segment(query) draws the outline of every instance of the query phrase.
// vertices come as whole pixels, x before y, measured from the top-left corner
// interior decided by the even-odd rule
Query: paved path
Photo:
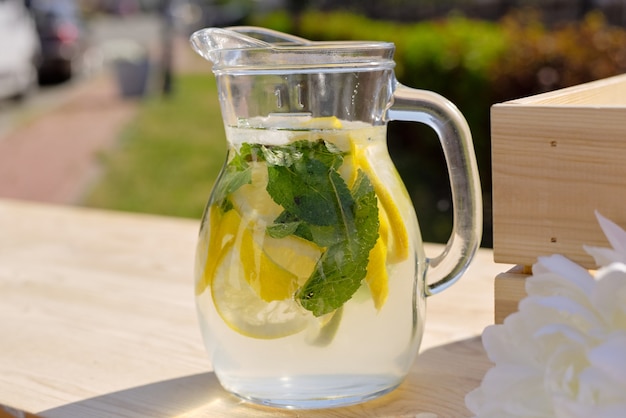
[[[79,83],[62,103],[0,136],[0,197],[21,199],[63,204],[78,204],[88,187],[95,180],[100,169],[99,159],[102,154],[116,145],[122,131],[137,113],[139,105],[137,100],[123,99],[118,92],[117,84],[111,71],[105,71],[93,78]],[[175,72],[207,71],[209,65],[194,55],[185,39],[177,39],[175,45],[174,64]]]
[[[82,82],[63,103],[23,124],[0,139],[0,197],[4,197],[67,204],[77,203],[88,185],[93,180],[97,170],[99,154],[113,146],[123,128],[134,116],[138,107],[136,101],[123,100],[118,93],[114,80],[107,72],[92,79]]]

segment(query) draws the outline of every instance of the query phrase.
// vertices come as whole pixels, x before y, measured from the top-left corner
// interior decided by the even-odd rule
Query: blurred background
[[[382,40],[396,43],[396,76],[404,85],[435,91],[453,101],[467,118],[473,133],[483,189],[485,218],[483,246],[491,246],[491,180],[489,112],[492,104],[603,78],[626,72],[626,0],[18,0],[0,0],[0,196],[130,211],[199,218],[224,159],[226,146],[210,65],[193,54],[187,40],[190,34],[201,27],[246,24],[268,27],[316,40]],[[389,149],[415,205],[425,241],[445,242],[451,230],[451,205],[446,168],[437,138],[427,128],[393,121],[389,127]],[[69,192],[62,194],[53,191],[77,180],[83,179]],[[89,141],[100,142],[77,156]]]

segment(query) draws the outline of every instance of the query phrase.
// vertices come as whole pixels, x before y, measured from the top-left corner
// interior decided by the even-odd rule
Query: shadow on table
[[[214,373],[208,372],[153,383],[87,399],[40,412],[43,417],[152,417],[166,417],[181,416],[198,408],[209,407],[212,402],[222,402],[227,399],[229,403],[237,403],[239,400],[225,392],[221,387]]]
[[[452,417],[459,418],[472,416],[464,405],[465,394],[478,386],[490,364],[481,345],[480,339],[476,337],[431,348],[421,353],[406,381],[393,392],[367,403],[333,410],[331,416],[368,417],[388,417],[435,418]],[[248,404],[223,390],[213,372],[187,376],[132,388],[88,399],[41,412],[44,417],[175,417],[231,417],[235,416],[252,417],[289,417],[302,416],[302,411],[278,410]],[[305,411],[307,417],[329,417],[330,410]]]

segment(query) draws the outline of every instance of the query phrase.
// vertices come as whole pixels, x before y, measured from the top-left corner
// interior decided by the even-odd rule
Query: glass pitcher
[[[455,106],[436,93],[404,87],[395,79],[392,42],[313,42],[282,33],[256,27],[206,28],[191,35],[193,49],[213,64],[228,144],[227,159],[211,194],[201,224],[196,257],[195,287],[196,305],[203,336],[217,378],[226,390],[250,402],[286,408],[321,408],[348,405],[372,399],[395,389],[406,377],[417,354],[424,329],[426,297],[445,289],[463,274],[478,247],[482,228],[480,187],[471,137],[466,121]],[[388,153],[386,143],[386,123],[391,120],[422,122],[437,131],[449,169],[454,209],[453,232],[442,254],[426,259],[413,205]]]

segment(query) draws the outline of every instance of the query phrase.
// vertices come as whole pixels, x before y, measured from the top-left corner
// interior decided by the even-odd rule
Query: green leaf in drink
[[[302,287],[296,291],[294,298],[304,307],[318,317],[334,311],[351,298],[361,285],[366,275],[370,251],[377,241],[379,224],[377,198],[370,179],[360,169],[352,191],[337,171],[343,162],[343,153],[333,145],[321,139],[317,141],[299,141],[283,146],[274,146],[254,144],[243,144],[238,155],[231,160],[225,172],[224,186],[220,193],[229,194],[250,180],[247,160],[266,161],[268,176],[267,193],[274,202],[283,208],[282,212],[266,230],[267,234],[274,238],[283,238],[293,235],[315,243],[323,252],[311,274]]]

